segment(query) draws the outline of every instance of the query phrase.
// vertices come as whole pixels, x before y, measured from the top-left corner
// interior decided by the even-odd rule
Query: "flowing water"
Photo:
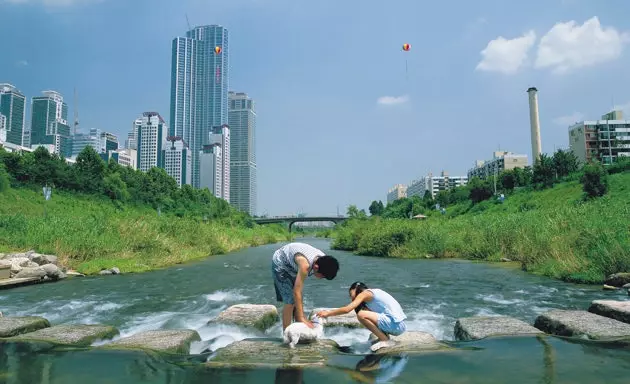
[[[356,353],[335,355],[326,368],[298,370],[220,370],[206,368],[202,363],[207,355],[198,355],[208,349],[213,351],[243,338],[281,337],[279,323],[264,334],[229,326],[207,325],[209,320],[231,305],[239,303],[269,304],[276,302],[269,266],[273,251],[280,245],[274,244],[209,258],[200,262],[149,273],[69,279],[59,283],[26,287],[0,292],[0,310],[7,316],[43,316],[53,323],[109,324],[119,328],[123,337],[146,330],[182,328],[197,329],[203,341],[192,345],[191,356],[177,357],[128,352],[93,350],[54,351],[35,353],[23,351],[7,345],[0,345],[0,383],[167,383],[236,382],[314,383],[319,380],[338,382],[381,382],[389,379],[395,382],[480,383],[502,382],[525,383],[626,383],[630,367],[630,347],[601,343],[578,343],[556,338],[491,339],[470,343],[451,343],[461,349],[455,352],[393,357],[377,361],[365,356],[368,332],[364,330],[335,330],[325,335],[342,345],[351,347]],[[603,292],[599,287],[577,286],[530,275],[512,267],[454,260],[398,260],[360,257],[337,251],[329,251],[340,260],[341,270],[334,281],[308,279],[305,290],[305,308],[334,307],[348,304],[347,286],[359,279],[370,286],[383,288],[400,301],[408,316],[408,329],[432,333],[436,338],[453,342],[453,325],[458,317],[507,315],[519,318],[531,324],[537,315],[549,309],[586,309],[592,300],[601,298],[626,299],[621,292]],[[308,239],[310,243],[329,252],[328,241]],[[366,365],[373,368],[359,372],[356,367]]]

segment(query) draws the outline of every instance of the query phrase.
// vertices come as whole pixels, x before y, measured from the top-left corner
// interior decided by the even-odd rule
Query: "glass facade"
[[[255,102],[244,93],[229,92],[229,123],[231,136],[230,147],[230,203],[238,209],[255,216],[257,209],[257,174],[255,139],[256,119]]]
[[[41,145],[54,145],[55,152],[63,157],[72,157],[72,140],[70,127],[67,122],[68,109],[60,94],[52,91],[46,91],[42,97],[33,97],[32,102],[31,133],[31,146]]]
[[[25,122],[26,100],[25,96],[19,92],[16,88],[8,84],[0,84],[0,113],[4,118],[4,126],[6,133],[6,141],[13,144],[19,145],[23,145],[23,137]]]

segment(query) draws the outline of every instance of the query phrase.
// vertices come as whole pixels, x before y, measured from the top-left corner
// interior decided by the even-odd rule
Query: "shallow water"
[[[117,326],[124,337],[145,330],[169,328],[189,328],[198,330],[204,342],[193,344],[192,353],[196,354],[208,348],[215,350],[237,340],[252,337],[280,337],[279,325],[262,334],[233,327],[206,325],[208,321],[230,305],[238,303],[275,303],[275,297],[269,267],[271,255],[279,245],[270,245],[210,258],[201,262],[143,274],[68,279],[64,282],[0,291],[0,308],[6,316],[38,315],[48,318],[53,324],[70,323],[102,323]],[[586,309],[593,299],[607,298],[627,300],[621,292],[602,292],[600,287],[577,286],[530,275],[511,267],[452,260],[397,260],[360,257],[337,251],[329,251],[339,258],[341,266],[337,279],[332,281],[309,279],[305,289],[305,308],[340,306],[348,303],[347,288],[355,279],[385,289],[400,301],[409,318],[408,329],[430,332],[439,339],[452,340],[454,323],[457,317],[480,315],[510,315],[532,323],[537,315],[551,308]],[[505,372],[523,372],[517,376],[510,374],[513,382],[601,382],[614,383],[629,367],[628,349],[599,344],[575,344],[554,338],[545,338],[547,345],[536,338],[526,338],[464,343],[465,347],[481,345],[481,349],[409,357],[405,360],[380,362],[382,368],[357,378],[356,364],[366,356],[340,355],[331,360],[332,367],[314,370],[279,372],[281,382],[298,382],[298,372],[305,383],[328,378],[338,382],[373,381],[377,374],[400,371],[394,382],[417,382],[417,376],[433,382],[465,383],[502,382],[498,377]],[[201,367],[199,357],[191,356],[175,361],[169,357],[149,357],[140,353],[93,351],[52,352],[35,354],[0,345],[0,382],[41,382],[17,380],[19,375],[48,375],[44,382],[56,383],[115,382],[177,383],[182,382],[270,382],[276,379],[276,371],[209,370]],[[343,346],[351,346],[358,353],[364,353],[368,333],[364,330],[345,331],[337,330],[326,334]],[[328,251],[328,241],[308,239],[316,246]],[[546,355],[553,354],[551,368],[545,367]],[[544,378],[553,369],[553,379]]]

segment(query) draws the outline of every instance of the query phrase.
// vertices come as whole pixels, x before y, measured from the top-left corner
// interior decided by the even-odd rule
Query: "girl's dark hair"
[[[358,295],[364,291],[368,289],[367,285],[362,282],[355,282],[350,286],[349,291],[351,291],[356,289],[355,294],[355,296]],[[361,303],[356,309],[355,307],[355,312],[358,313],[359,311],[367,309],[367,307],[365,303]]]

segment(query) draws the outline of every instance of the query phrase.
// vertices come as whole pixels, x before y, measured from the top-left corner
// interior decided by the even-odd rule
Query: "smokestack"
[[[533,165],[538,160],[541,154],[541,145],[540,128],[539,119],[537,91],[536,87],[530,87],[527,91],[529,95],[530,122],[531,134],[532,156],[533,156],[532,163]]]

